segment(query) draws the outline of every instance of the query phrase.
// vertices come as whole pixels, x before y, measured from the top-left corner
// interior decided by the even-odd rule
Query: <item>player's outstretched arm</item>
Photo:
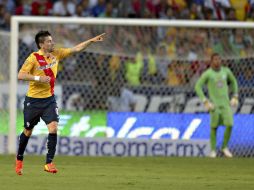
[[[91,44],[95,42],[99,42],[104,40],[104,37],[106,33],[102,33],[104,34],[101,34],[97,36],[86,41],[82,42],[81,43],[77,45],[72,48],[71,49],[71,53],[77,53],[83,51],[85,49]]]

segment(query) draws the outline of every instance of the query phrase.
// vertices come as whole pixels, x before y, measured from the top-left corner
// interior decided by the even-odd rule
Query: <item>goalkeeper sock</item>
[[[47,144],[48,152],[46,156],[46,164],[51,163],[53,160],[56,150],[57,138],[57,134],[55,133],[50,133],[48,136],[48,140]]]
[[[217,128],[211,128],[210,137],[211,150],[214,151],[216,151],[216,136]]]
[[[230,125],[228,128],[227,126],[224,133],[223,146],[222,144],[222,149],[226,148],[228,146],[228,142],[229,142],[231,136],[232,128]]]
[[[17,156],[17,160],[19,160],[23,161],[23,157],[25,156],[23,156],[27,145],[28,143],[28,141],[30,137],[25,135],[24,132],[22,132],[19,138],[19,144]]]

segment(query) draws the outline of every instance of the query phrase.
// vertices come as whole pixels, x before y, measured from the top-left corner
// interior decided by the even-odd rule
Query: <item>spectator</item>
[[[147,8],[147,11],[152,15],[150,16],[154,18],[158,17],[159,11],[159,5],[160,1],[158,0],[146,0],[146,6],[145,11]]]
[[[244,45],[245,47],[243,55],[243,57],[247,57],[248,58],[253,56],[253,45],[251,41],[246,41]]]
[[[57,1],[53,6],[53,15],[56,16],[74,16],[75,14],[75,4],[69,0],[63,0],[61,1]]]
[[[120,89],[120,96],[110,96],[108,100],[108,109],[109,111],[118,112],[131,112],[135,111],[136,104],[137,102],[136,98],[131,90],[125,87],[121,88]]]
[[[204,19],[207,20],[214,20],[213,11],[213,9],[209,8],[204,8],[203,15],[204,13]]]
[[[129,57],[126,62],[125,65],[125,78],[127,82],[128,85],[133,86],[138,86],[142,83],[140,81],[141,74],[143,67],[143,62],[141,60],[134,57]]]
[[[150,48],[145,45],[142,45],[141,47],[141,51],[138,52],[136,57],[137,61],[138,62],[142,63],[143,67],[142,66],[141,80],[143,84],[147,84],[156,83],[157,81],[157,69],[156,65],[155,58],[150,49]]]
[[[98,4],[98,0],[89,0],[89,8],[91,9]]]
[[[53,5],[51,1],[49,0],[34,0],[31,5],[31,13],[32,15],[41,16],[47,16],[52,15],[53,10],[51,9],[53,9]]]
[[[112,56],[112,57],[109,62],[110,66],[109,71],[110,84],[108,85],[109,97],[107,103],[109,112],[110,111],[134,111],[136,102],[136,97],[135,99],[134,95],[131,90],[126,87],[125,87],[124,83],[125,83],[123,76],[123,67],[121,67],[120,57],[118,56]]]
[[[236,16],[236,12],[235,9],[231,8],[228,10],[227,19],[229,21],[236,21],[237,20]]]
[[[16,3],[15,15],[31,15],[31,7],[28,1],[29,0],[17,0]]]
[[[104,54],[100,54],[96,56],[96,60],[95,65],[91,66],[93,67],[94,87],[94,92],[96,95],[95,99],[94,97],[95,103],[95,105],[94,105],[96,109],[105,109],[106,107],[108,92],[108,86],[110,85],[109,74],[109,68],[108,64],[109,60],[109,56],[108,56]]]
[[[118,15],[116,16],[121,17],[125,17],[127,18],[129,14],[135,12],[132,9],[131,5],[131,1],[121,0],[116,0],[112,2],[116,2],[114,4],[118,11],[117,10]]]
[[[110,84],[114,84],[109,86],[115,86],[115,83],[119,84],[120,82],[121,86],[124,84],[124,80],[123,76],[124,76],[122,64],[119,56],[115,55],[114,55],[110,58],[109,63],[109,74]]]
[[[15,5],[14,0],[0,0],[0,5],[3,5],[6,11],[10,14],[14,14],[15,9]]]
[[[0,4],[0,28],[4,29],[5,30],[10,30],[10,19],[11,15],[6,11],[8,10],[6,10],[4,5]]]
[[[229,44],[229,41],[228,34],[225,30],[224,32],[221,32],[220,35],[219,35],[217,40],[213,43],[213,48],[212,46],[213,52],[220,54],[222,57],[226,57],[228,56],[232,53],[231,48]]]
[[[174,7],[172,8],[176,11],[180,11],[179,12],[181,11],[187,7],[186,1],[184,0],[168,0],[168,5],[172,7]]]
[[[238,80],[239,86],[246,87],[253,87],[254,81],[254,77],[253,73],[254,71],[253,66],[249,65],[243,69],[242,68],[242,73],[241,71],[239,77],[238,75]]]
[[[141,15],[142,5],[140,0],[131,0],[131,5],[133,12],[136,17],[141,17]]]
[[[243,56],[244,54],[245,43],[249,40],[248,36],[245,33],[243,29],[236,29],[234,33],[230,36],[229,40],[232,51],[232,53],[236,56]]]
[[[168,67],[170,63],[170,61],[169,57],[167,53],[167,45],[163,43],[161,43],[157,48],[156,62],[158,73],[158,77],[159,83],[165,83],[166,79],[167,79],[168,73],[167,74]]]
[[[235,11],[236,19],[241,21],[245,20],[246,16],[247,8],[248,4],[248,0],[230,0],[230,2],[232,6],[232,7]]]
[[[169,28],[166,33],[165,40],[166,44],[168,44],[168,47],[167,48],[169,57],[174,58],[175,58],[177,53],[177,49],[176,47],[177,45],[178,29],[174,28]],[[181,33],[180,31],[179,33]]]
[[[201,7],[199,6],[197,5],[199,4],[193,3],[192,3],[190,8],[190,12],[189,19],[195,20],[199,20],[203,19],[203,16],[201,11]]]
[[[213,18],[217,20],[226,20],[226,10],[230,8],[231,6],[230,2],[228,1],[230,0],[208,0],[204,1],[204,7],[212,10],[213,14]]]
[[[175,60],[173,60],[169,66],[168,69],[168,74],[166,84],[170,86],[178,86],[182,84],[183,82],[183,76],[181,72],[181,65],[179,65],[179,63]]]
[[[117,17],[117,13],[115,9],[113,8],[113,4],[110,2],[109,1],[106,5],[105,11],[100,14],[99,17],[104,17],[107,18],[105,17],[113,18]]]
[[[105,0],[98,0],[97,6],[96,4],[92,9],[92,15],[95,17],[97,17],[104,12],[105,12],[106,7],[106,3]]]
[[[76,6],[76,16],[83,17],[87,17],[91,16],[91,9],[89,7],[89,0],[83,0],[78,4]]]

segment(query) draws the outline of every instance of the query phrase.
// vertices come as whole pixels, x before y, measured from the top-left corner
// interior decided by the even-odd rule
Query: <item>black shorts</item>
[[[30,130],[34,128],[34,127],[40,120],[40,118],[47,124],[51,123],[53,121],[59,122],[58,108],[56,102],[55,97],[53,96],[46,98],[34,98],[28,97],[26,96],[24,103],[24,126],[25,128]]]

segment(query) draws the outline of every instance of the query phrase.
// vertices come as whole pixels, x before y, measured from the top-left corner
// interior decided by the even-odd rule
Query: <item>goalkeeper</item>
[[[210,157],[216,157],[216,133],[218,126],[222,125],[226,127],[225,130],[223,142],[222,147],[222,151],[225,157],[233,157],[232,153],[228,150],[228,143],[231,135],[233,123],[233,114],[230,106],[236,107],[238,104],[238,87],[236,79],[230,69],[221,65],[221,59],[219,54],[215,53],[211,57],[211,63],[210,68],[205,71],[198,80],[195,86],[195,90],[197,94],[203,102],[205,107],[210,114],[210,123],[211,131],[210,136],[211,150]],[[207,86],[208,92],[209,97],[206,97],[202,89],[205,84]],[[231,101],[229,100],[229,88],[230,86],[233,94]]]

